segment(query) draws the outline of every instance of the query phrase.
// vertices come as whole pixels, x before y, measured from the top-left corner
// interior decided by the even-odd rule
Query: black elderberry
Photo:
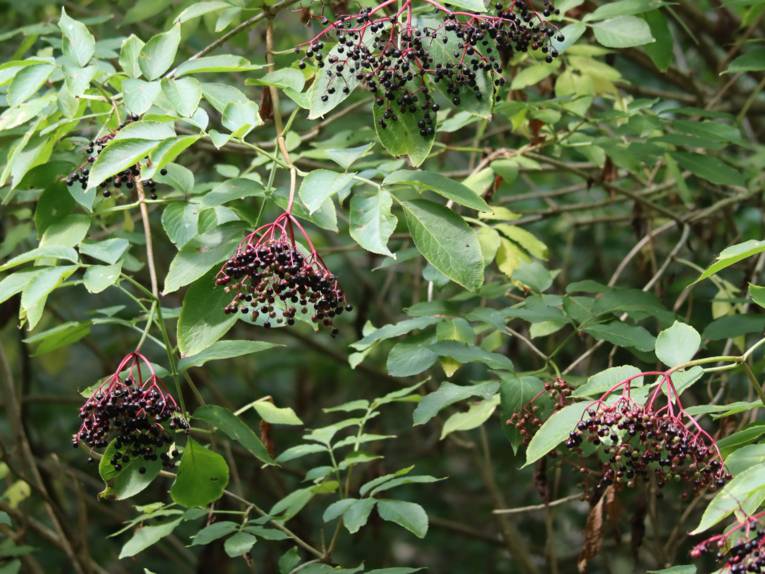
[[[81,442],[91,449],[101,449],[113,442],[116,453],[109,460],[115,470],[122,470],[133,458],[148,461],[157,460],[158,453],[168,469],[173,466],[166,454],[172,441],[164,427],[165,422],[171,428],[186,429],[187,425],[174,398],[166,391],[156,375],[150,362],[137,351],[124,358],[113,375],[106,380],[86,401],[80,409],[81,426],[72,438],[72,443],[76,448]],[[146,468],[142,465],[138,471],[145,474]]]
[[[286,324],[293,325],[299,308],[301,314],[309,315],[312,322],[318,327],[324,326],[333,328],[334,317],[340,315],[347,306],[345,296],[336,278],[328,269],[314,248],[309,237],[300,223],[291,213],[285,212],[272,223],[263,226],[246,237],[238,248],[235,254],[224,263],[216,277],[216,285],[225,287],[228,292],[234,292],[234,297],[224,309],[227,314],[240,313],[250,314],[253,319],[262,318],[264,328]],[[302,252],[295,240],[295,227],[302,234],[310,248],[308,253]]]

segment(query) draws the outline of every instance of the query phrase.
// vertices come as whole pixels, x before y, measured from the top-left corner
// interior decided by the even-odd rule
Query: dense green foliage
[[[765,2],[761,0],[629,0],[483,1],[141,0],[130,2],[32,0],[3,4],[0,75],[0,397],[5,411],[0,424],[0,573],[93,572],[455,573],[698,572],[758,565],[760,507],[765,501],[765,425],[762,421],[765,314],[763,202],[765,187]]]

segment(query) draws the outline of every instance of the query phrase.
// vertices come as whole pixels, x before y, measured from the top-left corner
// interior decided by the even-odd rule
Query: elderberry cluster
[[[585,416],[571,433],[566,443],[568,448],[581,453],[581,446],[584,442],[601,447],[604,456],[598,481],[595,487],[598,493],[611,484],[634,487],[637,479],[653,475],[659,489],[671,481],[681,482],[695,492],[717,490],[730,479],[730,474],[726,471],[715,447],[699,432],[694,434],[683,422],[682,418],[674,415],[668,410],[653,411],[626,398],[622,397],[612,405],[599,401],[585,411]],[[684,492],[682,497],[687,498],[690,493]]]
[[[553,406],[553,412],[558,411],[568,404],[572,389],[567,382],[560,378],[556,378],[553,382],[544,383],[544,390],[539,393],[535,396],[518,411],[512,414],[506,422],[517,430],[520,436],[522,444],[527,445],[536,431],[540,428],[543,423],[541,416],[542,408],[538,401],[545,393],[552,400]]]
[[[765,543],[765,531],[757,528],[748,532],[744,540],[726,549],[726,536],[717,536],[696,546],[690,554],[696,559],[705,553],[713,554],[722,571],[733,574],[756,573],[765,573],[765,551],[763,547]]]
[[[143,385],[130,374],[123,383],[116,374],[109,383],[99,387],[80,409],[79,414],[82,424],[72,438],[72,444],[76,449],[81,441],[91,449],[104,448],[114,439],[115,451],[110,461],[115,470],[120,470],[132,459],[151,461],[160,459],[166,468],[173,468],[175,453],[168,453],[172,441],[164,425],[172,429],[184,430],[189,427],[173,397],[162,389],[154,375]],[[145,473],[145,467],[140,467],[138,472]]]
[[[294,325],[298,309],[301,314],[310,314],[311,321],[318,326],[332,327],[331,333],[334,337],[338,332],[334,325],[334,317],[353,308],[346,304],[345,296],[336,278],[321,262],[315,254],[304,256],[288,238],[281,238],[255,245],[248,243],[225,263],[216,277],[216,285],[226,287],[227,292],[235,292],[233,299],[224,309],[226,313],[251,313],[253,321],[260,316],[265,319],[263,326],[268,327],[285,324]]]
[[[67,176],[66,185],[70,187],[78,183],[83,190],[87,189],[90,167],[97,159],[99,155],[116,136],[120,129],[139,119],[138,115],[130,114],[125,121],[120,124],[118,130],[92,140],[88,144],[86,149],[87,157],[83,164]],[[124,186],[128,191],[134,189],[136,181],[141,181],[141,164],[135,164],[120,172],[99,185],[103,197],[107,198],[111,196],[114,191],[119,190]],[[155,180],[150,179],[142,182],[151,199],[157,199]],[[163,175],[167,175],[167,170],[163,168],[159,171]]]
[[[358,82],[375,96],[377,125],[383,129],[400,120],[402,114],[414,114],[420,133],[424,137],[433,135],[439,105],[435,100],[435,88],[447,95],[453,105],[460,105],[468,93],[479,100],[483,98],[488,78],[495,77],[492,87],[503,85],[505,81],[501,74],[503,66],[514,52],[541,51],[549,63],[559,54],[552,45],[552,39],[564,40],[555,27],[544,20],[522,0],[513,0],[508,7],[498,2],[493,15],[450,11],[434,1],[435,16],[413,16],[411,1],[393,14],[385,14],[381,8],[390,2],[341,18],[333,23],[323,19],[325,28],[311,43],[300,66],[305,67],[308,60],[320,68],[327,68],[326,76],[330,79],[321,100],[326,102],[335,92],[350,93],[352,81]],[[337,43],[335,48],[327,54],[325,42],[320,39],[326,34],[333,35]],[[557,13],[549,0],[545,0],[543,16]]]

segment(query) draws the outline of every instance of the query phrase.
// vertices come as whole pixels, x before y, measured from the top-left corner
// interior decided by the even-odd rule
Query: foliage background
[[[364,445],[373,460],[358,466],[352,485],[416,464],[414,474],[446,480],[398,487],[395,498],[420,504],[428,513],[427,535],[422,539],[375,514],[354,536],[342,530],[329,561],[349,568],[426,567],[432,572],[574,572],[586,537],[596,530],[603,549],[589,560],[592,572],[644,571],[689,562],[688,549],[700,538],[685,536],[697,523],[708,497],[686,503],[672,490],[662,500],[627,491],[611,509],[602,529],[585,526],[591,505],[577,498],[577,473],[553,460],[524,468],[505,421],[519,373],[550,380],[558,369],[576,386],[609,366],[631,363],[654,367],[653,337],[677,318],[702,332],[704,355],[741,354],[765,327],[765,319],[747,294],[747,284],[760,282],[764,259],[759,252],[710,281],[692,283],[727,245],[762,238],[765,87],[765,3],[755,0],[652,2],[627,1],[629,16],[643,21],[656,42],[604,39],[595,10],[619,3],[565,0],[556,3],[582,37],[553,66],[518,56],[490,119],[446,109],[434,148],[421,169],[462,182],[503,210],[479,220],[470,209],[455,207],[474,229],[488,225],[500,251],[486,261],[483,289],[470,295],[418,255],[398,203],[392,208],[399,221],[387,244],[398,260],[365,250],[354,240],[348,200],[332,204],[337,223],[309,226],[320,251],[356,309],[339,319],[336,339],[303,326],[269,331],[239,321],[225,337],[284,345],[191,368],[182,387],[190,412],[201,404],[186,382],[192,381],[205,401],[234,410],[268,395],[278,407],[291,407],[304,424],[274,424],[269,432],[276,454],[303,442],[303,433],[356,415],[326,409],[423,383],[369,421],[366,432],[393,437]],[[228,557],[222,541],[188,547],[209,516],[202,512],[132,559],[117,559],[131,532],[109,537],[138,512],[134,506],[167,501],[171,478],[161,477],[129,501],[101,501],[95,495],[104,488],[96,470],[70,443],[83,390],[105,376],[136,343],[146,319],[120,288],[89,294],[82,285],[82,267],[49,296],[38,324],[29,331],[30,311],[19,294],[2,292],[0,373],[4,408],[2,447],[3,571],[56,572],[274,572],[295,541],[261,539],[251,548],[252,562]],[[175,160],[192,186],[160,180],[159,200],[149,204],[164,321],[175,343],[179,313],[203,312],[226,303],[212,288],[212,276],[168,290],[167,277],[178,264],[178,230],[170,227],[167,205],[194,205],[218,184],[252,172],[266,183],[276,148],[272,104],[264,67],[204,76],[240,90],[260,108],[251,133],[223,144],[205,136]],[[89,210],[69,196],[61,180],[83,158],[78,136],[92,137],[102,120],[83,118],[22,181],[4,176],[0,254],[5,262],[38,246],[50,225],[75,212],[88,220],[87,240],[127,239],[122,271],[149,287],[140,209],[126,199]],[[175,66],[212,45],[212,54],[233,54],[266,64],[266,15],[273,13],[274,70],[296,66],[292,48],[311,37],[302,19],[320,3],[284,1],[273,6],[233,0],[209,4],[210,12],[183,22]],[[285,140],[299,170],[354,171],[381,182],[378,170],[400,170],[375,138],[369,96],[358,92],[322,119],[310,119],[278,84],[283,119],[296,111]],[[145,40],[168,29],[193,2],[164,0],[116,2],[65,2],[68,15],[85,23],[98,40],[97,57],[115,64],[123,39],[133,33]],[[267,510],[291,492],[306,487],[305,472],[328,461],[312,456],[267,469],[235,441],[207,430],[196,437],[227,458],[233,492]],[[32,0],[2,3],[4,61],[60,55],[59,3]],[[720,437],[756,424],[761,403],[741,370],[709,374],[688,393],[691,406],[749,404],[712,423]],[[250,221],[263,208],[264,221],[278,213],[289,186],[289,171],[279,168],[274,183],[277,201],[257,193],[194,223],[207,240],[191,257],[192,265],[220,241],[221,217]],[[322,514],[334,497],[319,493],[288,524],[290,532],[320,549],[330,542],[336,523],[323,524]],[[490,393],[467,393],[424,424],[413,425],[415,402],[447,381],[463,386],[494,380]],[[380,326],[418,316],[435,318],[429,327],[378,343],[354,369],[349,366],[350,345]],[[431,345],[462,338],[473,354],[438,360]],[[1,129],[0,143],[12,171],[15,147],[26,127]],[[442,436],[445,420],[463,411],[462,430]],[[171,369],[161,347],[147,343],[146,351],[155,363]],[[240,512],[248,505],[225,495],[214,508]],[[612,296],[613,306],[596,316],[590,306],[596,297]],[[262,419],[250,409],[241,419],[259,432]],[[223,133],[221,113],[207,105],[213,127]],[[412,197],[416,185],[391,186],[402,197]],[[752,370],[760,380],[762,358],[754,354]],[[445,197],[417,188],[442,205]],[[47,87],[58,89],[62,78],[52,77]],[[65,323],[71,330],[43,335]],[[4,91],[11,80],[0,68]],[[70,218],[59,238],[72,232]]]

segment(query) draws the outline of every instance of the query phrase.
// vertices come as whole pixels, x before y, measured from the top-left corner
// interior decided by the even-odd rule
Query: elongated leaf
[[[419,189],[432,191],[461,205],[480,211],[490,211],[489,205],[477,194],[465,185],[438,173],[425,171],[405,170],[400,170],[387,175],[383,181],[383,185],[404,184],[410,184]]]
[[[274,461],[260,439],[251,428],[239,418],[223,407],[216,405],[204,405],[196,410],[193,416],[198,419],[203,420],[209,424],[216,427],[232,439],[237,441],[260,461],[267,464],[274,464]]]
[[[528,445],[525,466],[532,464],[550,452],[567,439],[582,417],[590,403],[586,401],[571,404],[552,414],[544,423],[536,433]]]
[[[470,290],[477,290],[483,283],[483,260],[477,235],[473,231],[461,218],[448,209],[438,204],[425,200],[401,201],[407,223],[415,244],[422,255],[437,269],[455,282]]]
[[[170,68],[174,61],[180,43],[181,35],[180,25],[176,25],[171,29],[163,33],[153,36],[142,48],[139,54],[138,60],[139,66],[144,76],[149,80],[154,80],[160,77]]]
[[[65,40],[63,47],[64,53],[69,56],[82,67],[86,66],[93,56],[95,52],[95,39],[84,24],[68,16],[63,6],[58,24],[61,30]]]
[[[89,189],[95,188],[103,182],[122,171],[134,165],[146,157],[160,144],[156,141],[141,139],[124,139],[111,142],[98,156],[91,169],[87,185]]]
[[[213,344],[205,350],[194,355],[185,357],[180,360],[178,364],[178,370],[184,370],[194,367],[200,367],[212,360],[228,359],[260,352],[268,350],[282,345],[261,341],[237,340],[229,340],[227,341],[219,341]]]
[[[397,218],[391,213],[392,203],[392,195],[385,189],[381,188],[373,195],[363,195],[355,192],[350,202],[350,234],[353,239],[366,250],[383,255],[394,257],[387,245],[389,238],[395,230],[397,223]]]
[[[423,508],[418,504],[404,501],[394,500],[380,500],[377,504],[377,511],[379,515],[383,520],[397,524],[408,530],[419,538],[424,538],[427,533],[428,527],[428,518]]]

